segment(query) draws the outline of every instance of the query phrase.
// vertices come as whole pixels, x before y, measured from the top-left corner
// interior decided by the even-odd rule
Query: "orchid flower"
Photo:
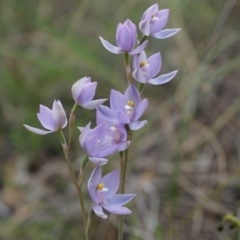
[[[163,29],[166,25],[168,21],[169,13],[169,9],[158,10],[158,4],[154,4],[145,11],[139,24],[139,28],[142,33],[146,36],[150,35],[156,38],[161,39],[167,38],[172,36],[176,34],[176,33],[182,29],[177,28],[175,29]]]
[[[132,213],[129,209],[123,206],[131,200],[137,195],[133,194],[116,194],[119,187],[120,179],[119,181],[120,175],[119,170],[114,171],[109,173],[102,178],[102,170],[100,166],[97,166],[91,175],[88,184],[88,190],[91,197],[94,202],[93,209],[96,215],[104,219],[108,217],[103,211],[103,208],[112,213],[120,215],[126,215]]]
[[[42,105],[40,105],[40,109],[38,114],[37,115],[38,118],[43,127],[47,129],[48,131],[32,127],[24,124],[23,126],[30,131],[37,134],[41,135],[45,135],[53,132],[57,132],[57,131],[66,127],[68,122],[67,119],[65,111],[60,101],[58,100],[59,101],[54,100],[52,110]]]
[[[132,75],[135,80],[144,84],[149,83],[149,84],[158,85],[166,83],[173,79],[173,77],[177,74],[178,70],[173,71],[169,73],[161,75],[156,77],[160,70],[162,65],[161,56],[160,52],[153,55],[147,59],[147,57],[145,51],[143,51],[138,55],[134,55],[133,68],[134,70]]]
[[[141,101],[140,94],[134,85],[130,84],[124,94],[114,90],[111,90],[110,100],[110,104],[111,108],[101,105],[97,108],[97,109],[102,116],[109,121],[115,123],[128,124],[129,128],[132,130],[137,130],[141,128],[147,124],[146,120],[142,121],[138,121],[138,120],[142,115],[146,109],[148,105],[148,101],[146,98],[142,100]]]
[[[95,94],[96,89],[97,85],[97,82],[91,82],[91,78],[89,77],[85,77],[83,78],[82,78],[73,84],[72,89],[72,96],[76,103],[84,108],[89,109],[93,109],[100,105],[108,99],[104,99],[92,100]]]
[[[91,123],[88,123],[85,128],[80,127],[79,129],[81,132],[79,139],[80,144],[88,156],[89,160],[98,165],[103,165],[107,163],[109,161],[105,158],[118,150],[119,146],[118,145],[113,143],[113,142],[106,141],[106,130],[104,124],[101,124],[94,128],[95,129],[90,129],[90,127]]]
[[[116,34],[116,40],[117,46],[112,45],[112,44],[105,40],[101,37],[99,37],[104,47],[109,51],[115,54],[119,54],[125,52],[126,52],[130,55],[134,55],[139,53],[143,50],[144,50],[148,43],[148,41],[143,42],[142,44],[135,49],[134,48],[135,45],[137,40],[137,30],[135,24],[133,24],[128,18],[123,24],[119,23]]]

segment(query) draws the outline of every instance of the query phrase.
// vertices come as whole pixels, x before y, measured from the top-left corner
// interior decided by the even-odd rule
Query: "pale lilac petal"
[[[49,131],[43,130],[29,126],[24,124],[23,126],[30,131],[36,134],[43,135],[45,135],[53,132],[55,131]]]
[[[90,188],[90,184],[92,183],[93,184],[93,188],[96,189],[97,186],[100,182],[101,184],[102,174],[102,170],[100,166],[97,166],[92,173],[89,179],[88,184],[88,188]]]
[[[88,77],[85,77],[78,80],[78,81],[73,84],[72,89],[71,88],[73,98],[75,101],[76,103],[77,101],[77,99],[81,92],[82,92],[83,88],[84,85],[86,85],[84,84],[89,82],[92,80]]]
[[[124,107],[127,103],[127,101],[123,94],[115,90],[111,90],[110,97],[110,106],[113,111],[122,110],[124,110]]]
[[[133,55],[138,54],[144,50],[148,44],[148,40],[145,41],[139,46],[135,49],[133,49],[127,53],[130,55]]]
[[[180,31],[182,29],[178,28],[175,28],[177,29],[165,29],[160,31],[160,32],[152,34],[152,36],[159,39],[163,39],[168,38],[174,35]]]
[[[108,100],[106,99],[97,99],[99,100],[94,100],[90,102],[83,104],[82,103],[82,107],[86,109],[91,109],[89,110],[94,109],[96,108],[102,104],[106,101]]]
[[[130,123],[130,119],[129,118],[126,114],[126,113],[120,110],[118,110],[116,114],[117,116],[118,121],[123,124],[127,124]]]
[[[118,147],[118,145],[116,144],[110,143],[112,144],[108,144],[104,146],[102,146],[98,152],[97,156],[100,157],[105,157],[110,155],[117,151]]]
[[[126,90],[124,94],[125,98],[126,96],[127,101],[133,101],[134,105],[134,106],[138,106],[140,103],[141,102],[140,95],[136,87],[132,84],[130,84],[128,88]]]
[[[99,205],[95,204],[93,205],[93,209],[95,213],[95,214],[101,218],[105,219],[109,217],[105,214],[104,213],[102,207]]]
[[[132,213],[129,209],[125,207],[113,206],[108,205],[104,204],[105,205],[102,205],[105,209],[112,213],[120,215],[126,215]]]
[[[99,204],[99,203],[96,192],[96,186],[94,186],[94,185],[91,181],[88,185],[88,190],[90,195],[92,199],[95,203]]]
[[[135,121],[139,119],[145,111],[148,105],[148,99],[143,99],[141,103],[139,104],[135,110],[134,115],[132,119],[132,121]]]
[[[106,203],[107,205],[116,206],[122,206],[124,205],[133,199],[136,195],[137,194],[116,194],[112,196],[111,197],[106,199]]]
[[[146,77],[148,80],[154,78],[159,72],[161,68],[162,63],[161,59],[161,55],[160,52],[155,54],[150,57],[149,58],[148,60],[149,66],[147,70]]]
[[[148,20],[142,20],[141,22],[140,20],[139,27],[140,31],[146,36],[149,36],[150,32],[150,21]]]
[[[132,49],[132,34],[131,30],[127,25],[123,24],[119,29],[117,33],[117,39],[116,37],[117,46],[122,49],[122,50],[126,52]]]
[[[175,71],[165,74],[159,76],[155,78],[148,81],[149,84],[158,85],[160,85],[168,82],[173,79],[176,74],[177,74],[178,70],[175,70]]]
[[[140,67],[140,65],[143,61],[147,61],[147,56],[145,51],[144,51],[140,52],[140,54],[138,56],[138,64],[139,66],[137,67]]]
[[[100,124],[98,125],[93,129],[90,131],[90,135],[96,135],[99,141],[104,141],[105,135],[105,128],[104,124]]]
[[[120,182],[120,171],[118,170],[111,172],[104,176],[101,181],[108,190],[109,191],[107,191],[103,193],[105,198],[106,199],[113,196],[118,190]]]
[[[93,98],[95,94],[97,85],[97,82],[92,82],[85,84],[83,87],[81,94],[80,93],[77,99],[77,102],[79,105],[83,105],[91,101]]]
[[[158,11],[157,10],[156,16],[159,18],[168,17],[169,15],[169,9],[163,9]]]
[[[99,37],[104,47],[109,51],[115,54],[118,54],[123,53],[123,50],[120,48],[113,45],[107,41],[105,40],[101,37]]]
[[[101,143],[99,142],[97,138],[99,137],[96,135],[92,136],[89,136],[84,143],[84,145],[82,146],[84,150],[85,150],[87,154],[91,156],[95,156],[98,153],[99,149]]]
[[[128,141],[120,143],[118,145],[118,152],[125,151],[129,146],[131,142],[132,141]]]
[[[56,130],[62,129],[63,127],[67,125],[67,119],[65,110],[64,110],[62,105],[60,101],[59,100],[57,101],[55,100],[53,104],[52,112],[53,120],[55,121],[57,129]]]
[[[56,124],[53,118],[52,114],[52,110],[42,105],[40,105],[39,113],[37,115],[38,118],[43,127],[49,130],[55,130],[57,129]]]
[[[140,68],[136,68],[138,69],[135,69],[132,75],[135,80],[144,84],[146,84],[147,81],[146,78],[143,73],[141,69]]]
[[[108,107],[103,105],[99,105],[101,106],[97,107],[97,109],[102,116],[106,119],[111,122],[113,122],[117,121],[116,114],[115,112]]]
[[[156,33],[162,30],[166,25],[168,21],[168,16],[165,16],[160,18],[155,22],[154,23],[151,28],[150,32],[151,34]]]
[[[132,130],[138,130],[145,126],[147,123],[147,121],[145,120],[143,121],[138,121],[132,122],[129,124],[129,128]]]
[[[92,157],[90,156],[88,157],[90,161],[97,165],[104,165],[109,161],[107,159],[98,157]]]
[[[79,139],[81,146],[83,146],[85,141],[86,141],[86,140],[88,136],[89,135],[91,122],[89,122],[81,132]]]
[[[151,6],[144,12],[142,19],[151,19],[153,14],[155,14],[158,10],[158,4],[155,4]]]

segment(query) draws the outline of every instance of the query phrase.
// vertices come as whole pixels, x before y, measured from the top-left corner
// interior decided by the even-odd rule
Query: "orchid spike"
[[[41,135],[45,135],[53,132],[57,132],[57,131],[66,127],[67,125],[67,119],[65,111],[60,101],[58,100],[57,102],[56,99],[53,103],[53,105],[52,110],[42,105],[40,105],[40,109],[38,114],[37,115],[38,118],[40,122],[44,128],[48,129],[48,131],[32,127],[24,124],[24,127],[30,131],[37,134]]]
[[[147,57],[145,51],[142,51],[139,55],[135,55],[134,57],[133,64],[133,68],[134,70],[132,75],[135,80],[144,84],[149,83],[149,84],[158,85],[166,83],[173,79],[176,74],[177,74],[178,70],[173,71],[169,73],[161,75],[156,77],[160,70],[162,65],[161,56],[160,52],[155,54],[148,58]]]
[[[72,89],[72,96],[76,103],[84,108],[89,109],[93,109],[105,102],[108,99],[104,99],[92,100],[95,94],[96,89],[97,85],[97,82],[91,82],[91,78],[89,77],[86,77],[82,78],[73,84]]]
[[[119,187],[120,179],[120,175],[119,170],[114,171],[109,173],[102,178],[102,170],[100,166],[97,166],[91,175],[88,184],[88,190],[91,197],[94,202],[93,209],[96,215],[104,219],[108,217],[103,211],[103,208],[112,213],[120,215],[126,215],[132,213],[129,209],[123,206],[134,198],[137,194],[116,194]]]
[[[130,84],[124,94],[114,90],[111,90],[110,100],[110,104],[111,108],[105,107],[107,106],[100,105],[97,109],[102,116],[109,121],[112,122],[124,124],[127,124],[131,130],[137,130],[141,128],[147,124],[146,120],[142,121],[138,121],[138,120],[142,115],[146,109],[148,105],[148,101],[146,98],[142,100],[141,101],[140,94],[134,85]]]
[[[139,28],[142,33],[146,36],[150,35],[156,38],[161,39],[167,38],[172,36],[176,34],[176,33],[182,29],[177,28],[175,29],[163,29],[166,25],[168,21],[169,13],[169,9],[158,10],[158,4],[154,4],[145,11],[139,24]]]
[[[119,23],[116,34],[116,40],[117,46],[115,46],[110,43],[101,37],[99,37],[104,47],[109,51],[115,54],[120,54],[124,52],[126,52],[130,55],[140,54],[139,53],[144,50],[148,43],[148,41],[143,42],[142,44],[135,49],[134,48],[135,45],[137,40],[137,30],[135,24],[133,24],[128,18],[123,24]]]

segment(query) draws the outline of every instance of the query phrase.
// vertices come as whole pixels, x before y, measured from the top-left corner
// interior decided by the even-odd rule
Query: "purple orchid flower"
[[[119,54],[125,52],[126,52],[130,55],[134,55],[139,53],[143,50],[144,50],[148,43],[148,41],[143,42],[142,44],[135,49],[134,48],[137,38],[137,30],[135,24],[133,24],[128,18],[123,24],[119,23],[116,34],[116,40],[117,46],[112,45],[112,44],[105,40],[101,37],[99,37],[104,47],[109,51],[115,54]]]
[[[97,125],[99,125],[103,124],[105,128],[105,144],[110,144],[119,146],[117,148],[117,150],[118,152],[126,150],[129,146],[130,145],[130,141],[127,141],[127,132],[125,127],[123,124],[110,122],[101,115],[97,109]]]
[[[161,59],[161,55],[160,52],[153,55],[147,59],[147,57],[145,51],[142,51],[139,55],[135,55],[134,57],[133,64],[133,70],[134,68],[133,75],[132,73],[134,79],[144,84],[149,83],[149,84],[158,85],[166,83],[173,79],[173,78],[179,70],[172,71],[172,72],[155,77],[159,72],[161,68],[162,63]]]
[[[147,124],[146,120],[142,121],[138,121],[138,120],[142,115],[146,109],[148,105],[148,100],[146,99],[141,100],[140,95],[138,91],[135,86],[131,84],[128,87],[124,94],[114,90],[111,90],[110,100],[110,104],[111,108],[105,107],[107,106],[100,105],[97,109],[102,116],[109,121],[115,123],[128,124],[129,128],[132,130],[137,130],[141,128]]]
[[[44,127],[49,130],[48,131],[32,127],[24,124],[24,127],[30,131],[37,134],[41,135],[45,135],[53,132],[57,132],[57,131],[66,127],[68,122],[67,119],[65,111],[60,101],[58,100],[57,102],[56,99],[53,103],[53,105],[52,110],[42,105],[40,105],[40,109],[38,114],[37,115],[38,118],[43,127]]]
[[[132,213],[129,209],[123,206],[131,200],[137,195],[135,194],[116,194],[119,187],[119,179],[120,175],[119,170],[113,171],[106,175],[102,179],[102,170],[100,166],[97,166],[91,175],[88,184],[88,190],[91,197],[94,202],[93,209],[96,215],[104,219],[108,217],[103,211],[103,208],[112,213],[120,215],[126,215]]]
[[[92,100],[95,94],[96,89],[97,85],[97,82],[91,82],[91,78],[89,77],[85,77],[83,78],[82,78],[73,84],[72,89],[72,96],[76,103],[84,108],[89,109],[93,109],[100,105],[108,99],[104,99]]]
[[[142,33],[146,36],[150,35],[156,38],[161,39],[167,38],[172,36],[176,34],[176,33],[182,29],[177,28],[175,29],[166,29],[162,30],[166,25],[168,21],[169,13],[169,9],[158,10],[158,4],[154,4],[146,10],[142,17],[142,19],[139,24],[139,28]]]
[[[98,165],[103,165],[107,163],[109,161],[104,157],[106,157],[117,151],[120,146],[111,141],[107,138],[106,131],[104,124],[101,124],[95,127],[94,129],[90,129],[90,127],[91,123],[88,123],[85,128],[81,128],[80,126],[79,131],[80,129],[81,133],[79,138],[80,144],[88,156],[89,160]]]

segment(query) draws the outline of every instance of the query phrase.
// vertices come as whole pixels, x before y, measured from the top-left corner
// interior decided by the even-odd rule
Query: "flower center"
[[[129,102],[128,100],[128,104],[130,107],[134,107],[134,102],[130,100]]]
[[[149,66],[149,63],[146,61],[142,61],[140,65],[140,67],[144,75],[146,75],[146,72]]]
[[[130,119],[131,119],[133,115],[133,112],[134,102],[130,100],[127,102],[127,105],[125,105],[126,113],[129,118]]]
[[[116,123],[112,123],[114,124],[110,127],[110,129],[112,132],[112,137],[115,142],[119,142],[121,138],[122,133],[121,135],[121,133],[116,126]]]
[[[100,183],[96,186],[96,190],[102,190],[104,187],[104,183]]]

